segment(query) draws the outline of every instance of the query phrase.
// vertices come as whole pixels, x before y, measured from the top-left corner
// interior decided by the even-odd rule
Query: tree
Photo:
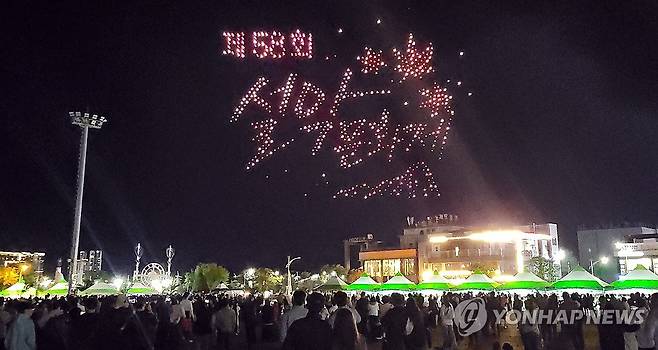
[[[338,264],[333,265],[327,264],[328,265],[323,265],[320,269],[320,277],[322,281],[323,282],[327,282],[326,281],[330,276],[335,275],[341,278],[345,278],[348,274],[348,270],[344,267],[342,265]]]
[[[494,277],[497,269],[497,265],[493,263],[472,262],[470,266],[471,271],[485,274],[489,277]]]
[[[22,275],[23,280],[28,288],[33,287],[38,287],[37,284],[38,276],[34,270],[30,269],[25,272]]]
[[[314,274],[310,272],[304,271],[299,274],[299,278],[293,283],[294,290],[298,290],[311,291],[317,287],[325,282],[328,276],[326,273]]]
[[[360,277],[361,277],[364,272],[362,269],[351,269],[347,275],[347,279],[346,281],[347,283],[351,283],[358,279]]]
[[[530,259],[527,269],[529,271],[548,282],[553,282],[558,279],[559,273],[556,267],[555,263],[551,260],[541,257],[537,256]]]
[[[218,287],[222,283],[228,282],[229,276],[229,271],[225,268],[215,263],[199,263],[193,271],[186,273],[185,277],[186,287],[194,291],[210,291]]]
[[[183,282],[180,284],[178,292],[188,292],[192,290],[194,285],[194,270],[189,271],[185,273],[183,277]]]
[[[15,267],[0,267],[0,290],[5,289],[14,284],[18,282],[19,278],[19,270]]]
[[[253,288],[257,291],[261,293],[268,291],[277,291],[282,288],[283,276],[274,274],[276,273],[273,270],[268,268],[257,268],[254,274],[253,281]]]

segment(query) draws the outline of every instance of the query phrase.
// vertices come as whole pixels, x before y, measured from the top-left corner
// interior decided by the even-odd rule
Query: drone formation
[[[409,34],[405,49],[392,48],[390,56],[381,51],[366,46],[356,59],[358,82],[367,81],[369,76],[386,77],[386,86],[375,89],[353,88],[354,68],[348,67],[344,70],[336,92],[331,94],[296,73],[291,73],[280,86],[271,86],[269,78],[261,76],[250,86],[233,111],[230,122],[240,121],[246,112],[264,114],[264,118],[251,122],[256,148],[254,156],[247,162],[246,168],[251,169],[277,152],[287,148],[295,141],[296,137],[289,134],[313,135],[314,140],[310,155],[316,155],[326,149],[331,150],[337,155],[339,168],[350,169],[376,157],[385,162],[392,162],[399,155],[417,150],[435,152],[440,159],[448,137],[451,121],[455,113],[452,107],[453,98],[447,88],[434,81],[421,84],[416,83],[428,77],[435,70],[432,61],[434,51],[431,42],[420,46],[415,40],[413,34]],[[388,196],[414,198],[440,195],[433,175],[425,161],[414,159],[404,172],[396,176],[384,179],[377,183],[364,183],[340,189],[335,193],[334,198],[369,198],[377,196]],[[411,88],[419,103],[415,118],[393,117],[390,110],[377,104],[372,104],[374,112],[362,112],[357,119],[349,109],[351,104],[386,97],[392,99],[397,91]],[[254,53],[261,59],[266,52],[272,58],[280,58],[286,37],[275,31],[270,34],[263,32],[254,33],[254,38],[259,38],[258,44],[254,41]],[[224,32],[226,50],[222,53],[244,58],[244,36]],[[305,42],[297,31],[291,35],[290,43]],[[312,57],[312,51],[308,51],[306,57]],[[409,101],[403,101],[401,105],[408,106]],[[310,42],[305,48],[312,50]],[[310,32],[305,38],[311,38]],[[418,89],[419,85],[426,87]]]

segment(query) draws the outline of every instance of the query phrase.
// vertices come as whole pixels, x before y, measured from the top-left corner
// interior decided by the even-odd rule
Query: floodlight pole
[[[82,126],[78,167],[76,203],[75,207],[70,260],[71,260],[68,279],[68,294],[71,295],[74,289],[74,277],[76,276],[77,264],[77,254],[79,246],[79,242],[82,208],[84,183],[88,135],[88,127]]]
[[[82,209],[84,184],[88,136],[89,127],[99,129],[106,120],[104,117],[80,112],[69,112],[73,124],[78,126],[82,129],[81,134],[78,168],[77,179],[76,204],[74,212],[74,219],[71,246],[70,259],[71,261],[68,276],[68,295],[73,294],[74,288],[74,278],[76,275],[80,233]]]

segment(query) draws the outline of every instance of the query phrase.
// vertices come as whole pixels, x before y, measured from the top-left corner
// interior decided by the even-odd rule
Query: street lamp
[[[292,259],[288,255],[287,258],[287,263],[285,267],[286,267],[287,271],[287,278],[286,295],[291,298],[292,290],[292,286],[291,275],[290,266],[294,261],[299,260],[302,258],[300,257],[296,257]]]
[[[594,274],[594,266],[599,263],[606,264],[607,264],[609,260],[608,257],[602,256],[604,257],[600,257],[600,259],[596,261],[592,261],[594,260],[590,259],[590,271],[593,276]]]
[[[140,273],[139,269],[141,258],[143,255],[143,249],[141,245],[142,244],[138,242],[134,250],[135,258],[136,256],[135,264],[135,268],[133,272],[133,281],[136,281]]]
[[[175,249],[171,246],[173,245],[169,245],[165,252],[166,253],[167,261],[167,276],[171,276],[171,270],[172,260],[175,254]]]
[[[77,112],[69,112],[72,124],[78,126],[82,129],[81,136],[77,180],[77,189],[71,247],[71,264],[69,269],[68,292],[69,295],[73,293],[74,285],[74,277],[77,266],[77,253],[79,244],[83,195],[85,171],[88,133],[89,128],[96,129],[100,129],[107,119],[102,116],[93,114]]]

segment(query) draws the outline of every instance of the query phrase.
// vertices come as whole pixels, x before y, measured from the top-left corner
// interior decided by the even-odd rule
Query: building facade
[[[345,268],[349,271],[353,265],[355,254],[358,262],[358,252],[365,250],[371,250],[375,249],[380,246],[382,242],[375,239],[373,233],[369,233],[362,236],[354,237],[347,239],[343,241],[344,255],[344,264]],[[353,253],[356,251],[356,254]]]
[[[595,263],[603,258],[608,258],[613,259],[613,257],[619,258],[619,248],[617,248],[618,243],[634,243],[630,237],[641,237],[647,235],[656,234],[656,229],[650,227],[638,225],[630,227],[616,227],[585,229],[581,229],[577,230],[579,261],[580,265],[589,270],[594,262],[594,271],[597,276],[607,282],[615,281],[618,275],[622,273],[618,260],[604,265]]]
[[[422,275],[437,272],[447,278],[461,279],[466,277],[476,270],[493,273],[501,279],[508,278],[524,269],[533,257],[541,257],[554,261],[558,270],[560,265],[556,258],[559,248],[557,225],[552,223],[547,224],[488,228],[490,227],[459,226],[457,216],[444,214],[417,222],[412,218],[408,218],[407,224],[399,238],[399,247],[360,252],[359,257],[365,271],[378,280],[385,281],[399,271],[411,279],[419,281]]]
[[[102,250],[90,250],[89,252],[85,251],[80,251],[76,266],[74,272],[73,280],[78,284],[82,284],[85,273],[92,272],[100,272],[102,268]]]
[[[417,251],[415,248],[401,249],[389,248],[391,249],[384,249],[359,252],[359,258],[362,262],[362,267],[365,272],[375,279],[381,282],[389,279],[399,272],[412,278],[418,277]]]
[[[615,243],[615,249],[614,256],[621,276],[635,269],[639,264],[654,272],[658,272],[658,233],[653,234],[644,234],[627,236],[625,241]]]
[[[45,253],[41,252],[18,252],[0,251],[0,266],[7,267],[15,267],[19,268],[20,265],[25,265],[32,269],[35,273],[39,275],[43,273],[43,268],[45,256]]]

